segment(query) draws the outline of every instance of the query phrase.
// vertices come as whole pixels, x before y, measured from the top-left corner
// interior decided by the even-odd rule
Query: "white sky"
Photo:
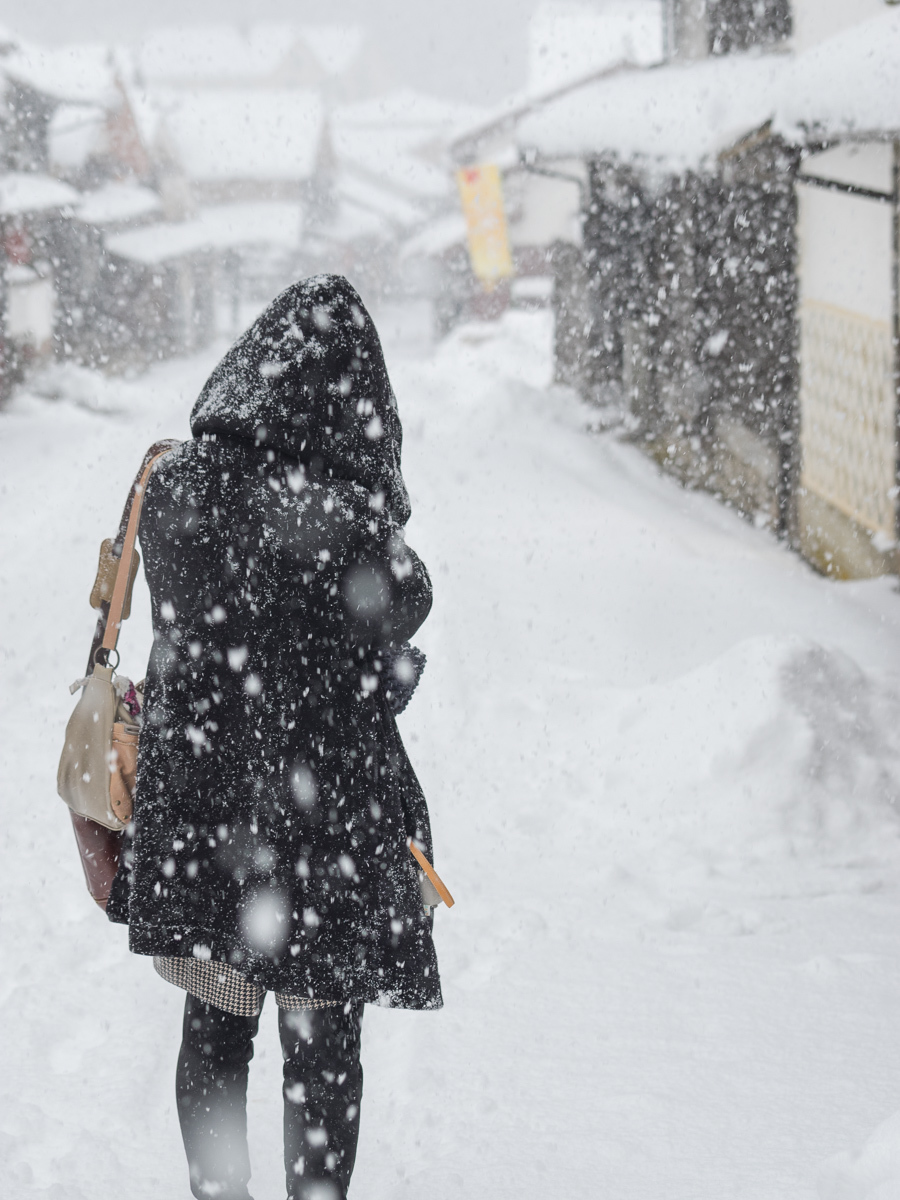
[[[51,42],[82,41],[128,41],[154,26],[228,21],[237,24],[271,18],[326,23],[344,19],[364,20],[384,57],[397,72],[398,82],[475,102],[495,101],[524,83],[526,61],[526,26],[537,0],[332,0],[326,5],[308,0],[64,0],[0,0],[0,22],[23,35]]]

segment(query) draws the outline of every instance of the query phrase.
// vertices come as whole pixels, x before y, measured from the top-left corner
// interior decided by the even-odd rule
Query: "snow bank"
[[[112,379],[96,371],[70,363],[52,363],[29,376],[17,395],[14,405],[20,409],[27,401],[27,395],[68,404],[96,413],[121,413],[127,406],[129,395],[134,396],[134,388],[120,379]]]
[[[868,676],[845,653],[796,638],[756,638],[744,641],[716,659],[669,682],[622,694],[613,728],[597,732],[615,751],[603,781],[601,805],[622,822],[621,857],[668,858],[672,875],[697,861],[721,871],[798,858],[835,863],[900,847],[900,823],[895,805],[900,797],[900,692]]]
[[[459,1200],[459,1196],[685,1198],[809,1198],[819,1164],[847,1144],[846,1124],[873,1128],[900,1074],[900,1050],[891,1036],[900,992],[900,864],[892,804],[897,788],[900,604],[891,579],[839,585],[815,575],[781,545],[705,495],[681,489],[634,448],[584,431],[590,414],[568,390],[552,387],[552,324],[546,313],[512,313],[500,323],[462,326],[430,357],[388,356],[404,426],[404,469],[415,507],[408,535],[434,576],[436,606],[417,639],[430,661],[401,729],[432,810],[438,866],[457,897],[455,910],[438,914],[437,940],[448,1005],[441,1015],[370,1011],[365,1018],[366,1103],[355,1187],[370,1200]],[[1,416],[0,653],[6,686],[0,692],[0,931],[7,970],[0,980],[0,1022],[13,1033],[0,1046],[0,1135],[5,1199],[106,1200],[137,1179],[141,1198],[184,1195],[187,1182],[172,1086],[184,998],[126,950],[125,930],[108,926],[86,896],[66,814],[55,794],[53,731],[64,729],[94,622],[88,601],[99,539],[110,534],[143,449],[162,436],[187,436],[188,412],[223,346],[159,365],[129,386],[127,410],[114,420],[21,393]],[[274,1007],[266,1006],[250,1079],[249,1115],[255,1195],[281,1196],[281,1065]],[[136,675],[150,648],[149,599],[141,583],[122,640],[123,664]],[[895,1175],[879,1192],[858,1173],[824,1200],[896,1200]]]
[[[853,1152],[836,1155],[824,1166],[819,1179],[819,1200],[896,1200],[900,1193],[900,1111],[878,1127],[864,1145]]]
[[[659,879],[688,890],[707,886],[710,873],[761,878],[796,867],[844,871],[848,862],[900,862],[900,685],[850,654],[832,628],[784,625],[784,593],[773,580],[773,619],[761,626],[743,597],[742,567],[731,561],[728,579],[728,634],[722,648],[712,650],[709,620],[721,627],[723,615],[708,616],[709,581],[691,571],[673,590],[670,568],[684,550],[702,560],[710,547],[674,545],[679,536],[663,527],[620,526],[615,478],[581,472],[563,447],[590,416],[560,390],[530,393],[549,384],[550,326],[543,314],[511,313],[497,326],[469,324],[455,330],[438,354],[459,380],[456,392],[426,414],[429,437],[448,442],[461,425],[476,442],[510,449],[539,409],[548,429],[532,449],[537,476],[553,461],[565,466],[600,506],[596,525],[582,528],[591,561],[575,571],[594,637],[606,649],[580,677],[578,659],[567,660],[577,681],[563,688],[573,700],[556,695],[568,668],[553,619],[575,620],[570,599],[553,578],[576,569],[555,549],[554,538],[574,518],[563,501],[538,490],[532,504],[507,514],[514,540],[542,546],[542,564],[525,572],[514,555],[485,567],[503,576],[509,594],[547,614],[535,635],[546,640],[548,655],[532,675],[505,661],[472,670],[494,669],[508,684],[509,705],[553,714],[554,742],[531,748],[541,765],[534,786],[552,796],[554,776],[581,781],[567,811],[581,831],[575,848],[563,824],[548,837],[561,853],[585,855],[585,872],[624,871],[639,882],[641,912],[669,921],[668,909],[654,907]],[[521,486],[491,461],[492,488],[481,497]],[[638,631],[642,649],[636,681],[634,651],[619,653],[618,643]],[[665,635],[657,638],[652,615],[662,603],[672,608]],[[646,571],[633,565],[649,544],[656,546],[654,565]],[[745,529],[726,515],[730,546]],[[759,587],[757,568],[747,565],[746,587]],[[459,371],[467,359],[478,363],[477,375]],[[614,508],[609,525],[600,516],[604,503]],[[708,646],[699,657],[691,647]]]

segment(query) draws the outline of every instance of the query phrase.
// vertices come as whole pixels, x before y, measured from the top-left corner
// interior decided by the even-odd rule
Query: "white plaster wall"
[[[580,208],[581,204],[581,192],[577,183],[522,171],[507,174],[505,186],[510,242],[515,247],[546,247],[558,240],[581,244]],[[579,170],[574,164],[566,164],[566,173],[577,174]]]
[[[891,206],[876,202],[803,186],[799,190],[800,259],[799,268],[801,301],[815,300],[885,323],[890,323],[892,308],[891,285]]]
[[[885,0],[793,0],[793,44],[799,51],[806,48],[886,10]]]
[[[811,174],[821,177],[889,193],[893,188],[893,149],[890,143],[867,142],[863,143],[848,143],[806,158],[801,168],[801,174]]]

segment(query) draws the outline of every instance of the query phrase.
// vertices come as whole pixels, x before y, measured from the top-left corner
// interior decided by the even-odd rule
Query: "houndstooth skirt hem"
[[[188,992],[196,998],[217,1008],[238,1016],[257,1016],[261,1010],[265,989],[243,976],[229,964],[192,958],[156,956],[153,960],[155,970],[166,981]],[[323,1000],[274,992],[279,1009],[290,1011],[312,1010],[339,1005],[341,1001]]]

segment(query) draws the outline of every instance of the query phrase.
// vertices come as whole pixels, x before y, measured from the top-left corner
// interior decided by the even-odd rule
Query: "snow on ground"
[[[900,962],[900,825],[900,602],[893,580],[834,585],[706,496],[683,491],[632,448],[585,432],[587,414],[568,392],[550,387],[549,328],[539,312],[459,330],[430,356],[388,353],[405,427],[405,468],[416,508],[408,536],[433,571],[437,604],[419,639],[430,665],[402,729],[431,803],[440,867],[459,903],[439,914],[437,934],[447,1005],[441,1015],[366,1010],[366,1093],[354,1198],[368,1200],[617,1196],[627,1200],[895,1200],[900,1193]],[[82,673],[93,620],[87,602],[99,539],[112,533],[127,486],[147,444],[161,435],[185,436],[189,407],[216,355],[161,366],[119,388],[56,376],[0,414],[1,797],[2,801],[0,1135],[4,1198],[144,1200],[188,1195],[172,1091],[182,1000],[89,904],[55,779],[59,743],[71,704],[66,685]],[[281,1197],[279,1060],[273,1007],[265,1013],[249,1090],[256,1200]],[[122,639],[123,667],[140,676],[150,639],[143,593]]]

